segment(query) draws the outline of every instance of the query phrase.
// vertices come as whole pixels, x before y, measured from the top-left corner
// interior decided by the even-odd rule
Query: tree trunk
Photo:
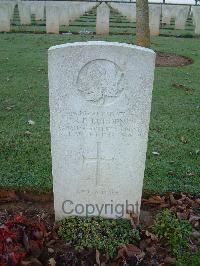
[[[149,13],[148,0],[137,0],[136,3],[136,44],[140,46],[146,47],[150,47],[150,39],[149,20]]]

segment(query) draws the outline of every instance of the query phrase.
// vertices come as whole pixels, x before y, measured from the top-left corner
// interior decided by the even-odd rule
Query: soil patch
[[[16,266],[26,265],[33,266],[51,265],[76,266],[82,265],[86,266],[101,265],[109,265],[116,266],[131,265],[145,266],[152,265],[173,265],[176,261],[169,248],[165,243],[159,241],[151,231],[151,227],[154,221],[156,214],[165,208],[170,209],[176,216],[180,220],[184,219],[189,221],[193,227],[193,238],[191,238],[192,248],[196,250],[199,242],[200,216],[199,212],[200,208],[200,198],[197,196],[191,196],[183,194],[177,195],[173,193],[163,195],[143,195],[140,222],[139,227],[133,216],[132,221],[133,228],[137,228],[140,232],[141,240],[135,245],[130,244],[120,248],[116,257],[111,262],[106,255],[94,250],[84,250],[77,252],[71,243],[66,243],[59,238],[57,233],[59,225],[54,223],[54,214],[52,197],[49,202],[45,196],[41,196],[41,200],[34,197],[32,202],[27,198],[23,200],[14,197],[11,200],[11,194],[6,194],[3,200],[0,201],[0,244],[0,248],[5,256],[0,256],[0,265],[7,266],[11,265]],[[17,239],[13,233],[11,235],[10,227],[18,235]],[[8,260],[7,256],[11,256],[12,264]]]
[[[156,66],[159,67],[172,67],[183,66],[188,65],[193,63],[193,60],[190,58],[184,56],[180,56],[175,54],[170,53],[166,53],[158,52],[156,56]]]

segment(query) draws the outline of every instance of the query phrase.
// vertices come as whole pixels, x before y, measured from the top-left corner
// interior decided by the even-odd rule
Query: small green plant
[[[66,241],[71,243],[77,251],[84,249],[91,249],[98,250],[104,253],[104,254],[108,254],[110,258],[113,258],[116,253],[118,248],[122,246],[122,245],[135,243],[136,241],[140,239],[138,230],[132,228],[131,222],[129,220],[121,219],[106,219],[99,217],[76,217],[72,216],[64,219],[61,223],[58,233],[61,238]]]
[[[183,254],[183,255],[179,257],[177,262],[177,266],[189,266],[187,265],[195,266],[199,266],[200,264],[200,251],[196,253],[187,252]]]
[[[176,217],[170,210],[166,209],[156,216],[155,222],[153,226],[153,230],[156,235],[161,241],[165,241],[167,245],[169,245],[172,251],[175,256],[179,256],[181,253],[181,251],[187,250],[187,249],[189,242],[189,237],[192,231],[192,227],[188,221],[179,221]]]

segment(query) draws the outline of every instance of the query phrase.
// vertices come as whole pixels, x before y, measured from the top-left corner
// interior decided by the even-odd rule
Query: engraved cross
[[[96,162],[96,171],[95,175],[96,185],[98,185],[100,181],[101,173],[101,162],[104,161],[112,161],[115,159],[113,158],[104,158],[106,157],[102,156],[101,147],[101,142],[97,142],[97,150],[96,157],[94,157],[88,158],[83,155],[83,162]]]

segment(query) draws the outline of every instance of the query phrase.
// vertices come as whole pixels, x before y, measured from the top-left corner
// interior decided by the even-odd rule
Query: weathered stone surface
[[[59,8],[58,6],[54,6],[50,4],[46,5],[46,32],[49,33],[53,33],[58,34],[59,32]]]
[[[35,1],[31,2],[31,14],[34,14],[35,16],[35,20],[37,20],[35,21],[44,20],[44,12],[45,2],[41,1]]]
[[[109,34],[109,21],[110,13],[110,9],[107,4],[103,2],[97,8],[96,25],[96,34],[102,35],[107,34]]]
[[[185,24],[187,20],[190,8],[189,6],[177,6],[174,8],[175,16],[175,29],[185,29]]]
[[[22,25],[30,25],[31,23],[31,4],[27,1],[28,2],[24,1],[19,1],[18,3],[18,7],[19,11],[20,21]]]
[[[155,36],[159,35],[160,24],[161,10],[161,5],[159,4],[151,4],[153,5],[149,5],[149,20],[150,34],[151,36]]]
[[[174,9],[174,5],[162,5],[162,23],[167,23],[165,24],[170,25],[171,19],[174,17],[173,13]]]
[[[8,4],[4,3],[0,3],[0,32],[9,32],[10,30],[10,12]]]
[[[128,18],[127,19],[131,22],[136,22],[136,4],[134,3],[113,3],[111,2],[110,4],[112,8],[116,9],[116,10],[124,16]]]
[[[196,35],[200,35],[200,6],[193,6],[192,9],[193,19],[195,27],[195,33]]]
[[[100,42],[86,42],[60,45],[49,48],[49,87],[52,161],[53,182],[55,213],[57,220],[69,215],[99,215],[114,218],[122,216],[127,217],[127,210],[133,211],[133,207],[127,204],[133,204],[135,213],[139,211],[142,191],[147,143],[154,69],[155,63],[155,53],[151,50],[127,44]]]
[[[69,25],[69,8],[66,2],[62,2],[60,3],[59,1],[59,25],[62,26],[64,25],[67,26]]]

